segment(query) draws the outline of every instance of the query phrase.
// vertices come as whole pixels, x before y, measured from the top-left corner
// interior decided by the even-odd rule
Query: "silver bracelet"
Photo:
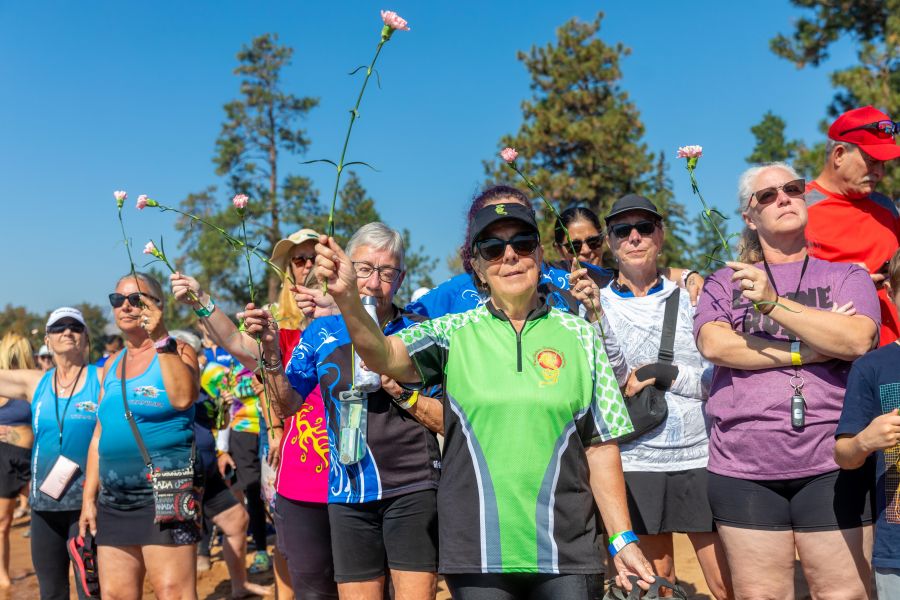
[[[275,373],[283,370],[283,362],[279,356],[274,363],[270,363],[266,362],[265,358],[263,357],[261,362],[265,371],[271,373]]]

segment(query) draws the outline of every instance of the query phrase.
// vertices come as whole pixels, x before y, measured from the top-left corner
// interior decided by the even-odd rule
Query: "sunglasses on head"
[[[291,261],[294,265],[299,267],[304,266],[309,262],[314,262],[316,255],[314,254],[302,254],[291,257]]]
[[[773,202],[777,199],[779,190],[783,190],[789,197],[801,197],[805,195],[805,179],[798,179],[787,182],[780,186],[767,187],[757,191],[753,194],[756,198],[759,205],[767,205]]]
[[[122,306],[126,300],[126,299],[132,307],[139,308],[142,306],[141,296],[145,296],[153,300],[158,304],[160,303],[160,299],[145,293],[136,292],[126,295],[128,296],[118,293],[112,293],[108,296],[110,304],[114,308],[118,308]]]
[[[52,334],[57,334],[65,332],[67,329],[78,334],[85,332],[85,327],[83,324],[75,322],[71,322],[69,323],[63,323],[50,325],[46,329],[47,333]]]
[[[842,136],[847,133],[858,130],[873,130],[881,132],[891,136],[897,135],[900,131],[900,123],[889,120],[883,120],[875,122],[851,128],[841,132],[838,134]]]
[[[657,226],[656,222],[647,220],[643,220],[632,224],[628,223],[621,223],[611,226],[609,229],[617,238],[624,239],[630,236],[632,229],[636,229],[641,236],[647,236],[652,234],[655,230]]]
[[[482,239],[475,242],[475,247],[482,258],[488,261],[496,261],[503,257],[507,245],[512,247],[513,251],[519,256],[524,257],[531,255],[536,249],[540,242],[538,232],[528,232],[513,235],[510,239],[506,240],[494,237]]]
[[[592,250],[598,250],[602,245],[603,239],[601,235],[595,235],[582,240],[577,240],[575,239],[571,240],[571,246],[574,250],[576,254],[580,254],[584,245],[585,245]],[[569,248],[568,244],[562,243],[561,245],[565,248]]]

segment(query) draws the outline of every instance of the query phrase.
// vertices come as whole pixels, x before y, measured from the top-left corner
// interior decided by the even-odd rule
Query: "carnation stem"
[[[564,224],[560,214],[554,205],[547,200],[542,191],[534,182],[527,177],[511,162],[505,163],[520,176],[529,188],[538,196],[554,215],[559,225],[563,230],[570,250],[573,256],[573,271],[576,264],[580,265],[577,259],[577,253],[575,250],[567,228]],[[588,297],[587,302],[589,308],[592,312],[600,330],[601,336],[605,340],[605,334],[598,310],[592,298]]]
[[[164,212],[169,211],[175,212],[192,220],[200,223],[218,232],[235,248],[244,248],[252,253],[260,260],[277,273],[281,278],[285,278],[285,272],[279,267],[271,262],[268,257],[261,253],[256,248],[251,248],[243,241],[234,237],[222,228],[190,213],[185,212],[178,209],[157,203],[154,205]]]
[[[130,272],[140,293],[141,289],[140,283],[137,277],[134,263],[130,248],[130,243],[124,227],[124,223],[122,215],[122,208],[121,204],[118,208],[118,218],[124,242],[128,256],[130,265]]]
[[[345,157],[349,142],[353,126],[358,115],[358,110],[369,79],[373,71],[374,66],[387,39],[382,39],[377,46],[375,54],[368,68],[359,94],[354,107],[350,112],[350,120],[339,161],[336,167],[336,180],[334,188],[328,224],[329,230],[329,236],[334,237],[334,213],[339,190],[339,185],[343,169]]]

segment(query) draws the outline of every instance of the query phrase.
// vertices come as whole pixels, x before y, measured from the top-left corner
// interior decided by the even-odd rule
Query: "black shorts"
[[[119,509],[98,503],[96,520],[97,528],[96,541],[98,545],[113,546],[176,545],[194,544],[201,538],[199,522],[184,522],[169,524],[154,524],[155,510],[152,504],[127,510]]]
[[[358,504],[328,504],[328,511],[330,520],[335,579],[338,583],[365,581],[375,579],[385,574],[385,563],[390,569],[423,572],[437,572],[437,526],[436,491],[429,489],[381,500]]]
[[[814,476],[784,480],[747,480],[710,473],[708,482],[709,500],[717,524],[750,529],[777,531],[791,530],[803,532],[829,531],[855,528],[872,523],[874,492],[874,461],[867,461],[866,465],[856,470],[837,470]]]
[[[338,594],[334,574],[328,505],[323,503],[312,503],[292,500],[276,494],[275,507],[273,517],[277,534],[277,544],[286,560],[296,600],[314,599],[319,600],[338,600]]]
[[[711,532],[715,530],[712,512],[709,503],[707,491],[707,472],[705,468],[671,472],[625,472],[627,499],[633,530],[637,535],[653,535],[676,532],[682,533]]]
[[[202,512],[205,517],[212,518],[239,504],[239,502],[225,482],[215,465],[205,473],[204,486],[202,500]]]
[[[603,580],[601,575],[545,574],[521,573],[479,574],[445,574],[445,580],[454,600],[515,600],[526,597],[530,600],[592,600],[603,596]]]
[[[23,448],[4,442],[0,442],[0,498],[14,499],[28,483],[31,477],[30,461],[31,457],[31,449]]]
[[[259,486],[261,479],[261,465],[259,455],[259,434],[248,432],[231,430],[229,434],[229,453],[235,463],[236,480],[232,485],[232,489],[239,492],[243,492],[254,485]]]

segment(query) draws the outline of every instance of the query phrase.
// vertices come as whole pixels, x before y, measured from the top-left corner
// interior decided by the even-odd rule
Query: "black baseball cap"
[[[503,220],[514,220],[523,223],[535,231],[539,231],[534,212],[531,208],[518,203],[502,203],[484,207],[475,213],[471,223],[469,245],[471,246],[490,225]]]
[[[655,215],[658,219],[662,220],[662,216],[658,211],[655,205],[648,199],[637,194],[632,193],[619,198],[612,206],[609,213],[603,218],[608,226],[610,220],[618,215],[637,210],[641,210]]]

